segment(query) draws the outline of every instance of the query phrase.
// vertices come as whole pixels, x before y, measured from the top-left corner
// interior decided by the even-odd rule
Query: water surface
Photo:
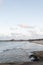
[[[25,42],[0,42],[0,62],[11,62],[16,61],[17,62],[30,61],[29,56],[31,53],[31,52],[36,51],[43,51],[43,45],[32,43],[24,41]]]

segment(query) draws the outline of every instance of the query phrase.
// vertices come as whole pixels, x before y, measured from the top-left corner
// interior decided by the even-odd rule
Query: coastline
[[[37,62],[28,62],[18,63],[12,62],[14,63],[0,63],[0,65],[43,65],[43,61],[39,61]]]
[[[28,40],[21,39],[17,40],[13,39],[8,39],[10,40],[0,40],[0,42],[5,42],[16,41],[25,41],[34,42],[38,43],[37,42],[39,43],[39,41],[43,42],[43,39],[26,39]]]
[[[13,61],[12,63],[7,63],[6,61],[4,64],[0,64],[0,65],[43,65],[43,60],[37,62],[19,62],[19,63]],[[39,53],[39,57],[40,57],[40,55],[42,54],[42,57],[43,57],[43,51],[35,51],[35,53],[37,55],[37,53]],[[4,40],[4,42],[10,42],[13,41],[13,42],[17,41],[17,42],[21,40]],[[32,42],[35,43],[36,42],[39,43],[40,41],[38,40],[38,42],[37,41],[32,41],[32,40],[30,42]],[[11,54],[11,56],[13,56],[14,57],[14,54]],[[7,52],[8,54],[9,54],[10,57],[10,54],[9,54],[10,52],[8,53],[8,51]],[[43,40],[41,41],[43,43]],[[22,41],[24,41],[23,39]],[[40,53],[42,53],[40,54]],[[26,40],[27,41],[27,40]],[[33,52],[34,53],[34,52]],[[8,57],[8,56],[7,56]],[[41,58],[42,59],[42,58]]]

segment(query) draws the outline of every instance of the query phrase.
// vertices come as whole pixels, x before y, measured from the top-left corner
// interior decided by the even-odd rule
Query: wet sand
[[[26,62],[21,65],[43,65],[43,61],[39,62]]]
[[[6,63],[2,64],[4,63],[0,64],[1,65],[43,65],[43,61],[40,61],[36,62],[30,62],[18,63]]]
[[[43,40],[33,40],[28,42],[35,43],[43,45]]]

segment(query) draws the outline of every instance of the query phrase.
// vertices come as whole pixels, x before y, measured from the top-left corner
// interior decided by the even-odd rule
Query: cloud
[[[15,26],[8,29],[4,29],[4,31],[2,28],[1,32],[2,34],[0,34],[0,36],[3,34],[5,34],[3,35],[6,36],[7,39],[10,35],[11,38],[18,39],[26,39],[39,38],[43,38],[43,29],[37,27],[25,25],[18,25],[20,26]],[[7,36],[8,36],[8,37],[7,38]],[[2,37],[3,37],[3,36],[2,36]],[[4,37],[4,38],[5,38],[5,37]]]
[[[15,28],[12,28],[13,35],[20,36],[18,35],[28,38],[26,37],[31,38],[29,37],[33,38],[31,37],[39,38],[37,37],[42,37],[43,33],[43,31],[41,31],[41,29],[37,27],[33,26],[26,25],[22,24],[24,25],[20,25]]]
[[[31,26],[25,24],[21,24],[23,25],[19,25],[19,27],[24,28],[33,28],[35,27]]]
[[[27,34],[28,39],[30,37],[31,38],[43,38],[43,29],[38,27],[25,25],[19,25],[20,28],[25,29],[26,32],[28,32],[24,35],[26,36]],[[25,32],[24,31],[24,33],[25,33]],[[30,35],[31,36],[29,36],[29,35]]]

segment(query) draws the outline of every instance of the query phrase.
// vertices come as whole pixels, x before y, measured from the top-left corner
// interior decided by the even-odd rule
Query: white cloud
[[[24,26],[19,26],[11,27],[10,29],[8,28],[9,29],[5,28],[7,29],[2,29],[0,33],[0,35],[2,35],[1,39],[3,37],[4,38],[9,39],[11,36],[11,38],[20,39],[24,39],[37,38],[43,38],[43,29],[37,27],[31,26],[24,25],[26,26],[22,25]],[[4,34],[4,37],[3,36]],[[5,37],[5,36],[6,36],[7,37]]]
[[[33,28],[35,27],[31,26],[25,24],[21,24],[20,26],[19,24],[19,27],[24,28]]]

